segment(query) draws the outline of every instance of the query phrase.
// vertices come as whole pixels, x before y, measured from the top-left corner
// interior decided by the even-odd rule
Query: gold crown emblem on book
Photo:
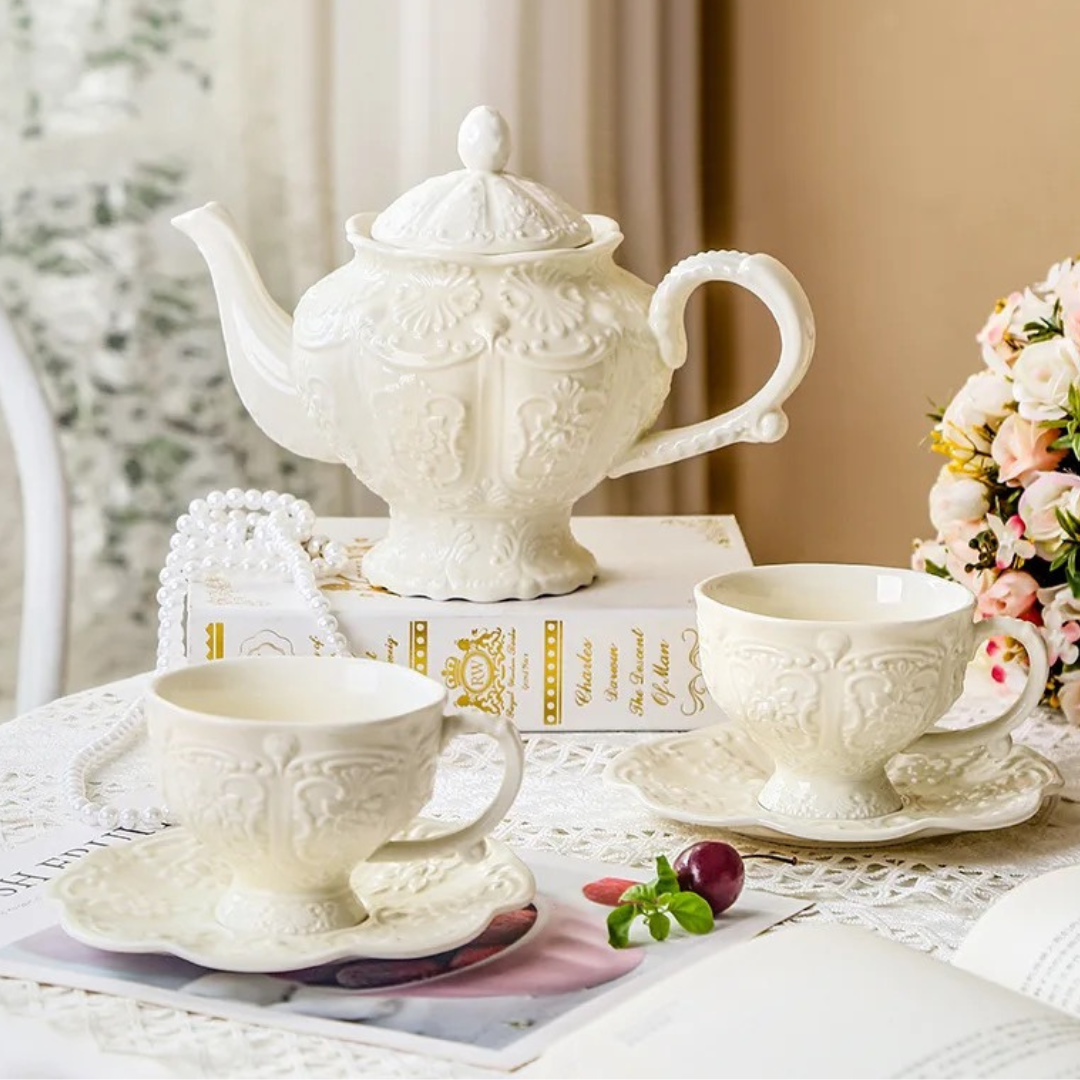
[[[513,715],[514,695],[506,690],[506,643],[503,629],[497,628],[458,639],[456,645],[460,655],[448,657],[440,673],[448,689],[462,691],[453,701],[457,707],[474,708],[493,715]]]

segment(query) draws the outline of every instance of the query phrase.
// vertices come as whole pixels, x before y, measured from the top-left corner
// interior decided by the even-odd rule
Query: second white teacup
[[[349,884],[351,871],[362,861],[412,861],[469,850],[491,831],[513,803],[522,780],[523,746],[512,722],[476,713],[445,716],[446,690],[440,683],[405,668],[373,660],[277,656],[218,661],[171,672],[155,679],[147,698],[148,729],[163,792],[172,814],[233,870],[233,882],[216,909],[219,922],[235,929],[281,934],[322,932],[355,925],[367,916]],[[493,801],[473,823],[427,840],[391,840],[412,822],[432,796],[439,752],[450,737],[477,732],[498,740],[505,760],[502,784]]]
[[[899,810],[902,802],[884,768],[897,752],[948,753],[983,745],[1008,748],[1010,731],[1037,706],[1047,679],[1047,654],[1041,637],[1031,624],[1011,618],[993,618],[974,623],[974,597],[964,586],[910,570],[835,564],[796,564],[750,568],[707,579],[695,588],[703,672],[709,691],[728,717],[774,760],[774,771],[758,797],[762,806],[777,813],[813,818],[870,818]],[[1029,655],[1029,678],[1017,701],[998,718],[963,730],[931,730],[961,694],[966,667],[980,643],[1001,635],[1019,640]]]

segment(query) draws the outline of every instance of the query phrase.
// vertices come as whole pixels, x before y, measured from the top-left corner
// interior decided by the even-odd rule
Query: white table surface
[[[804,917],[866,926],[909,946],[947,958],[978,914],[992,901],[1029,876],[1080,861],[1080,808],[1069,800],[1080,797],[1080,732],[1052,713],[1040,713],[1021,728],[1018,737],[1053,759],[1066,778],[1065,800],[1040,821],[996,833],[973,834],[881,849],[822,850],[799,848],[796,867],[761,859],[747,863],[748,885],[815,902]],[[70,1038],[71,1071],[41,1071],[34,1075],[99,1075],[87,1065],[86,1048],[130,1062],[130,1075],[230,1076],[452,1076],[484,1073],[440,1060],[186,1013],[114,997],[0,978],[0,1031],[6,1017],[18,1017],[9,1031],[40,1029]],[[662,820],[642,809],[630,793],[602,786],[602,769],[617,751],[639,736],[547,734],[528,737],[526,782],[500,834],[521,848],[535,848],[648,867],[657,853],[672,853],[709,833]],[[0,726],[0,845],[10,849],[70,821],[56,782],[68,756],[114,720],[142,683],[136,678],[69,697]],[[469,739],[452,744],[440,773],[435,808],[449,812],[476,806],[493,789],[497,771],[489,741]],[[119,801],[127,788],[144,786],[149,774],[145,750],[138,749],[103,774],[102,796]],[[784,851],[781,847],[733,837],[741,850]]]

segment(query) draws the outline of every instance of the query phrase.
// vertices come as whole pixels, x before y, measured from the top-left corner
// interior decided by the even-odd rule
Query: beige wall
[[[704,0],[705,28],[708,240],[711,246],[768,251],[784,261],[802,281],[817,315],[818,344],[814,367],[788,407],[792,430],[778,445],[725,450],[714,457],[713,505],[736,508],[758,562],[792,559],[907,561],[912,536],[928,531],[924,498],[939,461],[926,447],[928,397],[943,401],[981,361],[973,339],[996,297],[1040,276],[1057,258],[1080,250],[1080,117],[1076,44],[1080,37],[1080,3],[1065,0]],[[713,288],[709,303],[711,365],[725,366],[729,404],[751,392],[776,354],[775,333],[753,303],[735,303]]]

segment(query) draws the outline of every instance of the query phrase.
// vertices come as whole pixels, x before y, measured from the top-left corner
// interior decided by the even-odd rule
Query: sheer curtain
[[[0,297],[43,377],[61,432],[75,507],[75,601],[70,684],[74,688],[150,667],[153,658],[154,592],[172,523],[189,501],[215,486],[282,487],[312,499],[321,514],[381,512],[382,506],[341,468],[297,461],[270,444],[246,417],[228,381],[208,275],[191,244],[168,227],[169,217],[209,197],[233,209],[272,292],[290,310],[306,286],[346,258],[341,223],[356,210],[379,209],[426,175],[456,168],[456,129],[467,109],[481,101],[501,108],[515,131],[514,169],[552,185],[582,210],[613,215],[624,224],[624,264],[655,283],[675,260],[700,248],[696,0],[220,0],[0,0]],[[700,460],[608,484],[585,500],[584,512],[665,512],[704,510],[707,464]],[[8,507],[0,534],[0,699],[11,696],[20,580],[18,493],[1,432],[0,496]],[[678,373],[662,424],[700,420],[708,389],[699,326],[694,322],[689,363]]]

